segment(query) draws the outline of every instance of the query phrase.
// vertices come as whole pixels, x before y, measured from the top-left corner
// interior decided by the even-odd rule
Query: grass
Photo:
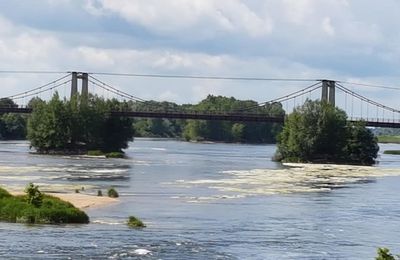
[[[87,155],[92,156],[105,156],[107,158],[125,158],[125,154],[122,152],[112,152],[106,153],[100,150],[89,150],[87,153]]]
[[[381,143],[400,143],[400,136],[394,136],[384,135],[380,135],[382,136],[378,136],[378,142]]]
[[[400,155],[400,150],[385,150],[383,153],[385,154],[396,155]]]
[[[105,155],[102,151],[98,150],[89,150],[88,152],[87,150],[87,155],[92,156],[103,156]]]
[[[133,216],[130,216],[128,220],[127,225],[132,228],[142,228],[147,226],[139,219]]]
[[[53,224],[76,223],[89,223],[89,217],[82,211],[75,207],[70,203],[52,196],[44,195],[40,206],[36,206],[33,204],[28,203],[27,195],[13,196],[4,189],[0,188],[0,221],[5,221],[15,223],[40,224]]]
[[[120,152],[109,152],[111,153],[107,153],[105,156],[108,158],[123,158],[125,157],[124,153]]]

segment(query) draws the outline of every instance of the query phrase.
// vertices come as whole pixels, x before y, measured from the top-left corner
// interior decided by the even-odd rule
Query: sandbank
[[[104,196],[98,196],[86,194],[78,193],[56,193],[46,192],[45,194],[60,198],[61,199],[65,201],[69,202],[79,209],[84,209],[98,207],[102,207],[110,205],[119,202],[119,200],[115,198],[112,198]],[[20,195],[25,194],[22,192],[11,192],[12,195]]]

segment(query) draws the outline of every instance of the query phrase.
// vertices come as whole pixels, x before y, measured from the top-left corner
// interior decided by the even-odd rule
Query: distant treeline
[[[175,138],[181,138],[188,141],[242,142],[245,143],[275,143],[277,134],[282,130],[281,124],[273,123],[243,123],[224,121],[219,121],[168,119],[134,119],[132,126],[136,137],[152,137]],[[285,113],[280,103],[273,103],[262,106],[258,106],[256,101],[248,100],[242,101],[232,97],[214,96],[210,95],[198,104],[186,104],[180,105],[169,102],[158,102],[154,101],[140,102],[129,101],[119,105],[127,110],[142,111],[203,112],[232,112],[255,113],[278,117],[283,117]],[[9,114],[5,114],[0,117],[0,139],[4,140],[21,139],[26,139],[27,132],[27,120],[30,115]],[[0,106],[15,106],[14,101],[7,99],[1,99]],[[43,102],[37,98],[33,98],[27,106],[32,107]],[[112,102],[117,108],[116,99]]]
[[[283,127],[279,124],[273,123],[238,123],[225,121],[187,120],[161,119],[135,119],[133,124],[135,131],[135,135],[139,137],[154,137],[177,138],[182,138],[188,141],[205,141],[228,142],[263,143],[272,143],[276,142],[276,137]],[[134,103],[133,109],[140,111],[163,111],[186,112],[230,112],[257,113],[272,116],[282,116],[286,115],[280,103],[274,103],[259,107],[257,101],[248,100],[244,101],[236,99],[232,97],[214,96],[210,95],[205,99],[196,105],[188,104],[178,105],[174,103],[166,102],[157,102],[153,101],[140,103]]]
[[[21,140],[26,139],[27,129],[27,115],[15,114],[4,114],[0,116],[0,140]],[[11,107],[17,105],[10,99],[0,99],[0,107]]]

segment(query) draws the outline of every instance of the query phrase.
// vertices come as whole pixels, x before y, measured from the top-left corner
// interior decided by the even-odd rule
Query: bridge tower
[[[71,75],[72,75],[71,88],[71,98],[76,94],[78,93],[78,79],[81,79],[82,81],[81,95],[84,96],[88,96],[89,91],[88,90],[88,73],[78,72],[72,72]]]
[[[335,106],[335,88],[336,82],[331,80],[322,80],[322,90],[321,101],[324,101]]]

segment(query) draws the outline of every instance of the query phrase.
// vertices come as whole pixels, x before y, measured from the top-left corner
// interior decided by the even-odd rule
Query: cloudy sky
[[[400,86],[400,2],[396,0],[368,1],[362,0],[158,0],[44,0],[18,1],[0,1],[0,70],[39,70],[104,72],[242,77],[333,79],[393,86]],[[145,99],[166,100],[182,103],[199,101],[209,93],[265,101],[306,86],[308,82],[266,82],[160,79],[103,76],[99,78],[125,91]],[[0,77],[2,81],[1,97],[33,88],[60,75],[21,75],[2,73]],[[396,97],[400,92],[380,89],[353,86],[355,90],[373,99],[398,107]]]

